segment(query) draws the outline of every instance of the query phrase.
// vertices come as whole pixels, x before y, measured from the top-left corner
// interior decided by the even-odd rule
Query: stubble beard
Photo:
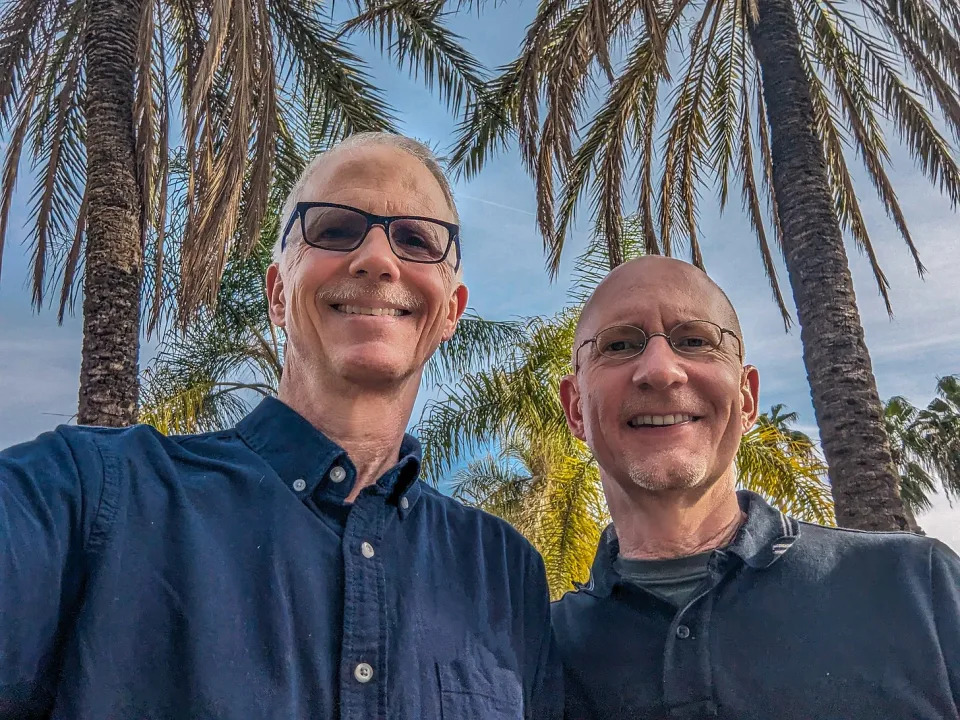
[[[628,469],[628,477],[634,485],[646,491],[655,492],[692,489],[704,483],[707,475],[707,467],[703,459],[699,459],[686,461],[673,467],[663,468],[631,463]]]

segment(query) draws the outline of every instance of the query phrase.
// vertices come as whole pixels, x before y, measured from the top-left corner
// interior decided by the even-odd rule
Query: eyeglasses
[[[345,205],[322,202],[299,202],[296,206],[282,234],[281,249],[285,248],[286,239],[295,223],[299,220],[301,232],[305,242],[312,247],[339,252],[351,252],[362,244],[372,227],[381,226],[387,235],[391,249],[398,258],[415,263],[435,264],[446,261],[455,271],[459,269],[461,257],[458,225],[427,217],[413,216],[379,216]],[[454,249],[453,256],[449,258],[452,245]]]
[[[638,356],[644,351],[650,339],[657,336],[663,336],[677,354],[690,357],[705,356],[720,350],[724,334],[728,334],[737,340],[739,358],[742,363],[742,340],[732,331],[707,320],[693,320],[678,324],[667,333],[646,333],[641,328],[629,325],[617,325],[602,330],[595,336],[582,342],[577,348],[575,356],[575,374],[579,369],[579,352],[586,344],[595,344],[598,353],[607,358],[623,360]]]

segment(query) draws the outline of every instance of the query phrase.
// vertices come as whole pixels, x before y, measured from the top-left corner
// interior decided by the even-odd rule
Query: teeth
[[[399,316],[403,314],[403,310],[391,308],[371,308],[347,305],[335,305],[334,307],[341,312],[348,314],[354,314],[374,316]]]
[[[650,426],[668,426],[692,421],[694,416],[681,414],[672,414],[670,415],[644,415],[636,416],[628,422],[631,427]]]

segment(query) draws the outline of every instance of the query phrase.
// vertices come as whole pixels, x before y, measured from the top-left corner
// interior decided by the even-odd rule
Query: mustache
[[[386,304],[398,306],[407,310],[419,310],[424,304],[423,298],[403,286],[384,283],[358,280],[338,280],[317,290],[316,297],[317,301],[327,304],[348,304],[359,299],[376,301]]]

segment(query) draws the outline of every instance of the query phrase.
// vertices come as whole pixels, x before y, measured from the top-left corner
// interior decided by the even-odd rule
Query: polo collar
[[[717,552],[737,555],[749,566],[755,569],[766,569],[786,553],[800,535],[800,526],[797,520],[773,508],[759,495],[751,491],[739,490],[737,496],[741,510],[746,513],[747,519],[730,545]],[[577,588],[598,597],[608,597],[620,579],[619,574],[615,569],[614,562],[619,554],[619,542],[614,525],[610,523],[602,533],[588,583]]]
[[[270,465],[284,483],[302,500],[307,500],[320,486],[322,492],[332,500],[346,498],[356,479],[356,468],[343,449],[310,424],[307,420],[277,398],[267,397],[257,407],[237,424],[237,432],[247,445]],[[412,509],[421,495],[418,479],[422,452],[419,440],[406,433],[401,443],[398,463],[378,480],[374,490],[379,494],[384,494],[397,505],[401,517],[405,517]]]

